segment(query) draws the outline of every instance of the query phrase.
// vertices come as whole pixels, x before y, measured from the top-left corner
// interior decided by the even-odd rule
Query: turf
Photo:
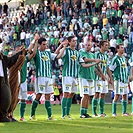
[[[111,116],[111,105],[106,105],[105,107],[105,111],[108,116],[109,117],[103,118],[95,118],[83,119],[79,118],[79,105],[72,105],[71,113],[73,118],[76,118],[73,120],[68,120],[70,119],[62,120],[61,117],[61,107],[60,105],[52,106],[53,114],[54,118],[58,119],[56,120],[58,121],[48,121],[46,120],[47,118],[46,112],[44,108],[44,105],[39,105],[37,109],[36,115],[37,121],[30,121],[29,119],[30,109],[31,105],[27,105],[26,111],[25,114],[25,118],[29,121],[25,122],[20,122],[4,123],[0,123],[0,133],[46,133],[103,133],[132,133],[133,131],[133,116],[126,117],[122,117],[121,114],[121,105],[118,105],[117,108],[118,116],[114,118],[114,117]],[[19,105],[18,105],[14,113],[15,118],[19,119]],[[131,105],[128,105],[128,112],[131,112]],[[91,115],[91,108],[89,111]]]

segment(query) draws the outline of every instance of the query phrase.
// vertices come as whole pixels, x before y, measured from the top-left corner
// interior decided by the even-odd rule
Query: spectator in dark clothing
[[[64,16],[65,18],[69,16],[68,15],[69,3],[65,0],[64,0],[63,9]]]
[[[87,0],[86,3],[87,12],[90,12],[91,15],[91,3]]]
[[[7,17],[8,13],[8,5],[5,3],[3,6],[3,11],[6,15]]]
[[[0,17],[2,14],[2,6],[0,2]]]

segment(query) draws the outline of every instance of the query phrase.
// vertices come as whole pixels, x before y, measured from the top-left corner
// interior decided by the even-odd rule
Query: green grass
[[[71,114],[75,119],[73,120],[62,120],[61,117],[61,107],[60,105],[52,106],[53,114],[54,118],[57,118],[57,121],[46,121],[47,117],[44,105],[39,105],[37,109],[36,115],[36,119],[37,117],[38,121],[31,121],[27,119],[29,119],[30,109],[31,105],[27,105],[26,111],[25,114],[25,118],[29,121],[25,122],[20,122],[4,123],[0,123],[0,133],[46,133],[103,133],[132,133],[133,131],[133,116],[126,117],[122,117],[121,114],[121,105],[118,105],[117,108],[118,116],[114,118],[114,117],[111,116],[111,105],[106,105],[105,107],[105,111],[108,116],[109,117],[104,118],[100,118],[80,119],[79,116],[79,105],[72,105]],[[18,105],[14,113],[15,118],[19,119],[19,105]],[[127,109],[130,114],[131,111],[131,105],[128,105],[128,109]],[[89,109],[90,115],[91,113],[91,109]]]

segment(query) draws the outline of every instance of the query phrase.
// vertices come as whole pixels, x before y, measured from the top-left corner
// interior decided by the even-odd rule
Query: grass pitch
[[[25,118],[29,121],[25,122],[20,122],[4,123],[0,123],[0,133],[132,133],[133,131],[133,116],[126,117],[122,117],[121,114],[121,105],[117,105],[117,112],[118,116],[114,118],[114,117],[111,116],[111,105],[105,105],[105,111],[108,117],[102,118],[95,118],[83,119],[79,118],[79,114],[80,106],[78,105],[72,105],[71,112],[71,116],[76,119],[72,120],[68,120],[70,119],[62,120],[61,117],[61,106],[59,105],[53,106],[52,104],[53,116],[58,120],[54,121],[47,121],[47,116],[46,111],[44,107],[44,105],[38,105],[38,107],[36,113],[36,118],[39,120],[35,121],[30,121],[29,119],[30,109],[31,105],[27,105],[26,111],[25,114]],[[19,105],[18,105],[14,113],[15,118],[19,119]],[[127,112],[131,113],[131,105],[128,105]],[[89,114],[91,114],[91,104],[89,107]]]

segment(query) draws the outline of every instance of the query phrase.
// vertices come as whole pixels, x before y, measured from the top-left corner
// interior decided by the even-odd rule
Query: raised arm
[[[35,44],[40,37],[39,34],[35,34],[34,39],[27,49],[29,52],[30,53],[32,53],[32,49],[33,49]]]
[[[35,43],[30,45],[32,46],[33,44],[34,47],[35,48],[31,47],[33,48],[33,52],[30,52],[29,56],[28,54],[28,60],[31,60],[36,54],[36,53],[38,46],[38,39],[40,38],[38,34],[36,34],[34,38],[34,42]]]
[[[59,50],[55,51],[56,52],[58,53],[59,52],[59,54],[57,55],[57,57],[55,58],[60,59],[62,57],[64,53],[68,43],[68,41],[66,40],[64,42],[61,43],[62,46],[64,47],[61,49],[61,46],[59,46],[59,48],[57,48]],[[60,50],[61,49],[61,50]],[[60,52],[59,51],[60,51]]]

